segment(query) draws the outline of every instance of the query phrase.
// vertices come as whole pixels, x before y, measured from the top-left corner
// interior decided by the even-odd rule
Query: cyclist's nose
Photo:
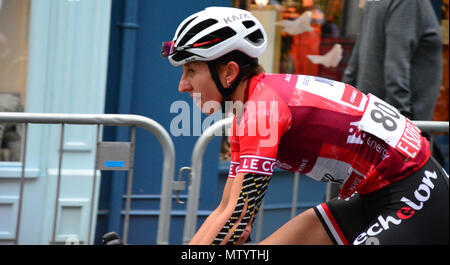
[[[192,90],[192,86],[191,85],[187,80],[181,79],[179,83],[179,87],[178,89],[180,93],[188,92]]]

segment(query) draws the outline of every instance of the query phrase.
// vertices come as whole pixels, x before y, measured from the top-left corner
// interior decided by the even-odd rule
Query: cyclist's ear
[[[240,69],[238,63],[237,63],[234,61],[229,61],[226,65],[219,67],[220,74],[224,81],[226,81],[222,83],[227,84],[223,87],[229,87],[234,81],[238,75]]]

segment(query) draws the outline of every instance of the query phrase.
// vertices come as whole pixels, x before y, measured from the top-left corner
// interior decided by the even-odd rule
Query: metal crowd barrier
[[[41,113],[28,113],[0,112],[0,122],[5,123],[25,123],[24,130],[22,153],[22,162],[16,231],[14,240],[16,245],[18,243],[23,193],[24,186],[26,157],[28,124],[61,124],[60,147],[57,182],[57,191],[55,203],[55,210],[53,222],[52,237],[52,243],[55,243],[56,229],[56,223],[58,211],[60,185],[61,179],[61,167],[64,138],[64,130],[65,124],[84,125],[97,125],[97,147],[99,147],[100,139],[100,125],[107,126],[131,126],[131,136],[130,153],[134,156],[135,127],[140,127],[152,133],[157,139],[162,147],[163,155],[162,186],[161,190],[160,211],[157,234],[157,244],[168,244],[170,227],[172,192],[178,183],[173,181],[175,161],[175,151],[173,142],[168,132],[157,122],[144,116],[123,114],[73,114]],[[123,233],[122,237],[125,242],[127,242],[131,199],[133,167],[131,164],[128,171],[128,179],[125,214]],[[91,238],[95,189],[93,189],[91,201],[91,207],[88,242]],[[93,188],[96,184],[96,173],[100,169],[96,160],[93,181]],[[95,158],[98,159],[98,151]],[[133,161],[132,156],[130,161]]]
[[[233,118],[227,118],[215,123],[205,130],[203,134],[199,138],[196,143],[193,150],[191,162],[191,179],[188,192],[186,216],[183,237],[183,244],[187,244],[193,237],[196,231],[198,206],[202,173],[202,162],[205,151],[208,145],[217,134],[222,130],[224,126],[229,126],[232,122]],[[449,122],[425,121],[413,121],[422,131],[437,132],[449,132]],[[297,171],[294,175],[293,195],[292,199],[291,218],[295,217],[296,213],[297,203],[298,186],[300,174]],[[264,207],[262,206],[258,214],[256,230],[255,241],[257,242],[261,241],[262,221]],[[327,183],[326,198],[329,198],[329,186]],[[182,170],[186,170],[185,166]]]
[[[217,133],[222,131],[223,127],[231,125],[233,118],[227,118],[215,123],[206,129],[199,138],[196,143],[192,152],[191,167],[191,179],[188,191],[188,195],[186,213],[183,237],[183,244],[187,244],[191,240],[195,233],[196,228],[198,207],[202,173],[202,164],[205,151],[208,145]]]

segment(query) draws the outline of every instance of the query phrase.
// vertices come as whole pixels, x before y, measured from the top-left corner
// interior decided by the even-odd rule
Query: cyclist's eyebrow
[[[192,68],[188,65],[182,65],[182,70],[185,72],[191,69]]]

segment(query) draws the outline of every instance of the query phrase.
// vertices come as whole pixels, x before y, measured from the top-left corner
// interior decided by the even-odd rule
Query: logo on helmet
[[[238,21],[243,19],[245,18],[250,19],[252,18],[250,18],[248,13],[242,13],[238,15],[234,15],[226,17],[223,19],[226,24],[236,22],[234,21]]]

